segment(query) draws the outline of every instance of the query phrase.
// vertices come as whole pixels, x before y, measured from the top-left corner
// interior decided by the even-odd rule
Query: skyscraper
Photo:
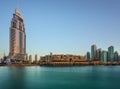
[[[97,57],[100,61],[101,57],[101,48],[97,49]]]
[[[103,62],[107,62],[107,51],[103,51],[102,50],[101,59]]]
[[[24,22],[23,18],[21,14],[16,7],[15,12],[13,15],[12,22],[11,20],[10,35],[10,50],[9,55],[11,59],[20,61],[21,60],[25,60],[26,58],[25,59],[26,55],[26,36]]]
[[[111,45],[108,49],[108,61],[114,61],[114,47],[112,46]]]
[[[38,59],[37,54],[35,56],[35,63],[37,63]]]
[[[97,54],[96,51],[97,53],[96,49],[97,49],[96,45],[92,45],[91,48],[91,58],[94,59],[97,57]]]
[[[114,60],[117,61],[118,61],[119,57],[119,55],[117,51],[115,51],[114,56]]]
[[[87,52],[86,59],[87,57],[87,61],[90,61],[90,52]]]

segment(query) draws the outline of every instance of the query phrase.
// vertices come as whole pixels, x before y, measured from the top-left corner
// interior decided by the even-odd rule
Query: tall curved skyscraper
[[[21,60],[25,60],[26,54],[26,38],[25,27],[23,18],[21,14],[16,7],[15,12],[13,15],[12,22],[11,20],[10,35],[10,51],[9,55],[11,59],[20,61]]]

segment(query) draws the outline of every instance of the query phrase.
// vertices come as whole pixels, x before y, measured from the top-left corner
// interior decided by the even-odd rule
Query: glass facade
[[[97,49],[97,58],[100,59],[101,59],[101,48],[99,49]]]
[[[102,51],[102,55],[101,56],[102,62],[107,62],[107,51]]]
[[[117,51],[114,53],[114,59],[115,61],[119,61],[119,55]]]
[[[86,58],[87,56],[87,61],[90,61],[90,52],[87,52]]]
[[[97,49],[96,45],[92,45],[91,48],[91,58],[93,59],[97,57],[97,53],[96,49]]]
[[[112,46],[111,45],[108,49],[108,61],[114,61],[114,47]]]

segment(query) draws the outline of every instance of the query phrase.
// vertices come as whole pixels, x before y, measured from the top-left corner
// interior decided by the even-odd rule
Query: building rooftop
[[[21,18],[23,19],[23,17],[19,11],[17,7],[15,10],[15,14]]]

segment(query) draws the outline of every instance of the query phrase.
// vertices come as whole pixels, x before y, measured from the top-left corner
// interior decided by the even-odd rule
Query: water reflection
[[[32,67],[0,67],[0,89],[114,89],[112,88],[117,89],[119,88],[120,76],[120,71],[119,73],[120,66],[111,66],[95,66],[77,67],[44,67],[34,66]]]
[[[0,89],[14,89],[12,88],[17,89],[26,89],[25,83],[26,85],[26,80],[25,76],[26,72],[24,67],[2,67],[3,72],[2,73],[2,77],[0,73],[0,79],[2,79],[2,82],[1,80],[0,85],[3,85],[1,86],[2,88]]]

